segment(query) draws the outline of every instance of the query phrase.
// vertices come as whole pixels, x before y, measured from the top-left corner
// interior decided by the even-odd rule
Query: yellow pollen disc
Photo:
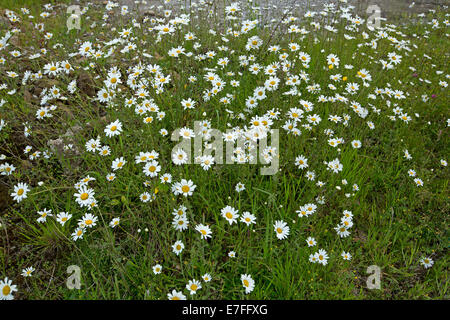
[[[5,285],[2,290],[3,295],[6,296],[10,294],[11,290],[10,286],[9,285]]]

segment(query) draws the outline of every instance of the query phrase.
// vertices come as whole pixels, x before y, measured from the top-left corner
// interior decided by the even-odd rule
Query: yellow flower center
[[[24,189],[19,189],[17,193],[17,195],[21,196],[24,192]]]
[[[6,296],[10,294],[11,290],[10,286],[9,285],[5,285],[2,290],[3,295]]]
[[[81,200],[85,200],[88,199],[88,195],[89,197],[88,193],[82,193],[80,196]]]
[[[188,191],[190,190],[189,186],[186,185],[181,188],[184,193],[190,192]]]
[[[244,286],[249,287],[249,281],[245,279],[243,281]]]

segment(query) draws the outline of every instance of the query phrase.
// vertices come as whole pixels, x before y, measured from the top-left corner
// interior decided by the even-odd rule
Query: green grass
[[[362,26],[360,33],[344,30],[344,20],[337,24],[338,32],[333,34],[324,30],[313,31],[309,24],[301,25],[312,32],[305,37],[295,33],[272,37],[270,45],[277,44],[294,58],[288,47],[289,41],[298,43],[312,58],[307,70],[298,61],[292,73],[308,72],[310,83],[320,84],[320,94],[308,92],[303,81],[299,86],[301,97],[282,95],[287,89],[284,72],[279,71],[280,88],[267,96],[251,114],[244,112],[246,98],[268,78],[262,73],[253,75],[239,65],[238,56],[253,54],[263,67],[279,60],[278,55],[264,50],[245,51],[246,38],[258,34],[267,49],[271,28],[259,28],[224,43],[221,35],[209,35],[204,14],[193,18],[189,25],[156,43],[156,32],[133,27],[137,48],[134,53],[116,53],[108,58],[91,59],[69,58],[68,54],[77,51],[83,41],[102,44],[112,39],[124,28],[132,27],[131,21],[119,15],[102,27],[103,8],[93,7],[83,16],[82,30],[66,32],[65,7],[54,9],[58,14],[45,19],[38,16],[43,6],[5,1],[1,6],[18,12],[22,5],[29,7],[38,22],[45,22],[45,31],[54,33],[52,39],[44,42],[42,34],[24,21],[20,25],[22,31],[1,54],[8,62],[0,66],[0,82],[9,85],[0,94],[7,102],[0,109],[0,117],[8,123],[0,132],[0,151],[17,169],[12,176],[0,176],[1,207],[0,276],[9,277],[18,286],[17,299],[165,299],[171,290],[181,291],[191,299],[447,299],[448,249],[448,168],[440,164],[441,159],[448,160],[448,90],[438,84],[448,73],[448,28],[443,24],[445,11],[430,15],[423,21],[440,20],[440,28],[436,29],[425,23],[399,26],[388,34],[409,41],[410,52],[395,49],[387,39],[379,40],[377,50],[357,45],[369,41],[375,34]],[[195,120],[210,119],[212,127],[224,132],[230,126],[248,126],[251,118],[275,107],[282,113],[271,128],[280,129],[280,172],[272,176],[259,175],[260,165],[215,165],[207,172],[198,165],[175,166],[170,159],[175,143],[170,140],[171,131],[184,126],[192,128]],[[161,95],[150,88],[150,95],[166,116],[147,125],[132,109],[123,107],[123,101],[134,93],[125,83],[113,101],[117,107],[109,108],[91,98],[82,86],[72,95],[65,89],[71,80],[85,77],[98,92],[111,66],[120,68],[124,83],[128,68],[140,62],[160,65],[164,75],[171,75],[172,80]],[[139,152],[153,150],[159,152],[160,174],[171,173],[174,181],[190,178],[197,187],[191,197],[174,196],[169,185],[143,175],[142,164],[135,164],[134,158]],[[78,221],[87,211],[76,203],[74,184],[88,175],[97,179],[90,183],[99,206],[90,211],[98,217],[97,225],[76,242],[70,239]],[[330,75],[338,73],[361,85],[359,93],[348,97],[370,110],[367,119],[361,119],[347,104],[336,102],[318,103],[317,96],[344,92],[345,82],[337,83],[335,92],[327,88]],[[297,137],[282,130],[289,108],[300,107],[299,99],[311,101],[322,121],[310,131],[298,126],[303,133]],[[48,149],[47,142],[62,136],[75,125],[81,128],[67,143],[72,143],[79,153],[56,153],[49,159],[29,160],[23,150],[28,144],[41,151]],[[205,103],[202,92],[211,85],[203,78],[206,68],[217,66],[217,58],[228,57],[231,64],[215,72],[228,83],[233,79],[241,81],[238,89],[227,85],[222,92]],[[41,71],[46,63],[68,59],[76,69],[69,74],[21,85],[21,77],[26,70]],[[52,118],[36,120],[39,101],[28,96],[56,84],[68,100],[58,102]],[[226,205],[255,214],[258,222],[250,228],[242,223],[230,225],[219,213]],[[215,50],[218,57],[199,61],[187,57],[170,58],[166,52],[177,45],[195,54]],[[344,210],[352,210],[354,223],[349,237],[340,238],[334,230]],[[189,229],[181,233],[172,228],[172,211],[180,205],[186,206]],[[103,157],[85,151],[85,142],[98,136],[111,148],[111,156]],[[44,223],[37,223],[37,210],[50,209],[54,215],[63,210],[74,216],[62,227],[52,216]],[[81,267],[82,285],[81,290],[68,290],[65,284],[69,264]],[[389,87],[409,93],[403,101],[385,97],[374,100],[367,97],[376,89]],[[368,290],[366,268],[375,264],[382,269],[381,290]],[[299,218],[295,212],[305,203],[317,203],[316,196],[324,196],[327,202],[308,218]],[[25,182],[33,186],[26,199],[16,204],[9,195],[18,182]],[[193,296],[184,288],[190,279],[200,280],[205,272],[214,278]],[[382,70],[379,59],[387,60],[388,52],[401,53],[403,61],[393,70]],[[122,156],[128,161],[112,183],[106,180],[113,159]],[[102,130],[117,118],[122,122],[124,130],[119,137],[107,138]],[[284,220],[291,228],[286,240],[278,240],[273,229],[274,220]],[[395,102],[413,119],[408,123],[388,120]],[[326,250],[330,258],[325,266],[308,262],[309,256],[320,248]],[[345,140],[339,151],[328,144],[324,129],[330,129]],[[240,278],[240,274],[251,274],[255,282],[255,290],[246,296]],[[199,223],[209,224],[213,231],[212,240],[204,241],[194,227]],[[343,171],[336,175],[327,170],[323,162],[336,158],[343,164]],[[348,127],[328,121],[329,114],[351,115]],[[373,76],[369,87],[363,87],[355,72],[364,68]],[[197,51],[183,37],[187,31],[193,31],[202,45]],[[327,69],[326,56],[331,53],[338,55],[341,61],[338,69]],[[300,171],[293,161],[301,153],[308,158],[309,169]],[[184,111],[179,102],[189,97],[198,102],[195,109]],[[418,188],[408,174],[408,169],[414,169],[425,185]],[[181,239],[186,247],[179,256],[173,254],[171,245]],[[157,197],[152,202],[142,203],[138,197],[145,190]],[[44,46],[48,54],[32,61],[26,58]],[[228,92],[236,96],[233,102],[225,107],[219,100]],[[419,262],[423,256],[431,257],[435,264],[427,270]],[[22,269],[30,266],[36,269],[32,277],[25,278],[20,275]],[[27,121],[32,128],[33,134],[24,138],[22,124]],[[224,109],[245,113],[245,120],[231,117]],[[306,170],[315,170],[316,181],[306,180]],[[120,225],[113,229],[107,224],[115,217],[120,217]],[[317,247],[308,247],[305,240],[311,236],[317,240]],[[162,274],[155,275],[151,268],[158,263],[163,266]],[[8,78],[5,71],[17,71],[20,80]],[[238,182],[245,183],[245,190],[238,194],[234,189]],[[360,149],[353,149],[350,142],[355,139],[363,142]],[[351,252],[352,261],[343,261],[341,251]],[[20,50],[24,56],[14,59],[7,52]],[[234,53],[218,51],[217,45],[227,45]],[[405,160],[403,150],[408,149],[414,159]],[[359,185],[359,191],[349,197],[353,184]],[[189,83],[188,78],[194,74],[199,80],[196,84]],[[163,127],[170,132],[165,138],[158,133]],[[374,122],[375,130],[368,129],[366,121]],[[227,257],[230,250],[236,251],[236,259]],[[327,183],[322,189],[315,185],[318,180]],[[351,34],[356,39],[346,40],[343,34]],[[344,64],[352,64],[355,69],[345,70]],[[6,94],[11,89],[18,89],[15,95]],[[0,37],[6,33],[6,28],[0,27]],[[141,56],[144,50],[155,58]],[[151,181],[149,188],[142,185],[145,180]],[[368,33],[369,39],[363,39],[362,30]],[[95,67],[84,71],[91,61]],[[371,105],[382,111],[378,116]],[[226,76],[227,71],[235,72],[235,76]],[[430,99],[426,102],[421,101],[424,94]]]

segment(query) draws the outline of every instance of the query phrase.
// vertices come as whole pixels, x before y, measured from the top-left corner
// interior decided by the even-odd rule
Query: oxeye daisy
[[[100,139],[99,137],[96,139],[91,139],[86,142],[85,146],[87,151],[91,152],[95,152],[99,150],[100,150],[101,146]]]
[[[38,217],[37,222],[42,223],[46,222],[47,217],[52,216],[54,216],[51,213],[51,209],[47,209],[45,208],[42,210],[37,212],[39,215],[39,219]]]
[[[9,280],[8,277],[5,277],[4,280],[0,280],[0,300],[14,300],[13,293],[18,290],[16,285],[12,285],[12,280]]]
[[[245,293],[247,294],[251,293],[254,289],[255,285],[255,283],[250,274],[242,274],[241,276],[241,280],[242,284],[245,289]]]
[[[230,224],[231,225],[234,223],[236,223],[238,218],[239,218],[238,210],[235,209],[230,206],[227,206],[221,210],[221,214]]]
[[[302,155],[301,155],[297,157],[296,156],[295,162],[299,169],[303,169],[308,167],[308,163],[306,162],[309,160]]]
[[[58,222],[63,226],[72,216],[72,215],[66,212],[60,212],[56,217],[57,222]]]
[[[341,224],[334,228],[339,236],[342,238],[346,237],[350,235],[350,232],[348,231],[348,227],[343,224]]]
[[[188,161],[188,156],[186,152],[182,149],[178,149],[178,150],[172,153],[172,159],[173,163],[177,165],[186,164]]]
[[[417,178],[415,179],[414,180],[414,181],[418,187],[422,187],[423,185],[423,181],[421,179]]]
[[[151,197],[149,193],[147,192],[145,192],[140,195],[140,200],[145,203],[146,202],[150,201],[151,199]]]
[[[242,214],[240,221],[244,223],[248,226],[250,226],[252,224],[256,224],[256,216],[247,211]]]
[[[192,280],[190,280],[186,286],[186,289],[190,291],[188,292],[192,295],[196,294],[197,291],[202,288],[201,283],[198,281],[194,279]]]
[[[172,245],[173,251],[176,255],[179,255],[183,250],[185,246],[184,246],[183,242],[179,240],[180,241],[177,241]]]
[[[318,263],[324,265],[326,265],[328,260],[328,256],[325,250],[321,249],[319,249],[319,250],[315,255],[316,258]]]
[[[156,274],[160,274],[162,270],[162,266],[159,264],[156,265],[152,267],[154,268],[152,268],[155,275]]]
[[[76,201],[81,207],[89,206],[94,199],[94,194],[95,194],[94,190],[82,185],[77,191],[79,191],[74,194]]]
[[[350,253],[343,251],[341,255],[344,260],[350,261],[352,257]]]
[[[310,247],[315,246],[317,242],[316,241],[314,238],[310,237],[309,236],[306,240],[308,247]]]
[[[113,160],[111,167],[113,171],[115,171],[123,168],[123,167],[126,163],[125,159],[122,157],[120,157]]]
[[[120,222],[120,218],[114,218],[110,221],[109,226],[112,228],[114,228],[119,225]]]
[[[175,217],[179,217],[187,215],[186,214],[186,212],[187,208],[185,206],[181,205],[179,207],[174,209],[172,213]]]
[[[209,226],[201,224],[197,225],[195,228],[196,232],[197,230],[201,235],[201,239],[204,239],[211,238],[212,231],[211,230]]]
[[[155,177],[156,177],[161,170],[161,167],[156,160],[152,160],[148,162],[147,162],[143,169],[143,171],[146,176]]]
[[[279,220],[274,222],[274,230],[278,239],[281,240],[287,238],[288,234],[289,236],[290,229],[286,222],[282,221],[283,220]]]
[[[15,201],[20,202],[24,199],[27,198],[27,194],[29,190],[30,192],[29,186],[25,183],[19,183],[15,186],[14,187],[14,191],[11,195]]]
[[[175,291],[177,290],[172,290],[172,292],[170,293],[168,293],[168,299],[171,300],[186,300],[186,296],[181,292]]]
[[[75,241],[79,239],[82,239],[84,234],[84,228],[82,228],[78,227],[71,235],[72,239]]]
[[[99,149],[99,154],[102,156],[107,156],[111,154],[110,147],[108,146],[104,146]]]
[[[210,282],[212,279],[211,275],[209,273],[205,273],[202,277],[202,278],[204,281],[205,282]]]
[[[107,137],[112,137],[118,135],[122,132],[122,123],[118,120],[116,120],[105,127],[104,131]]]
[[[197,158],[200,163],[201,167],[206,171],[209,170],[214,163],[214,157],[210,155],[206,155]]]
[[[166,183],[171,183],[172,181],[172,175],[168,173],[164,174],[160,177],[160,179],[161,183],[165,184]]]
[[[361,142],[358,140],[353,140],[351,143],[353,148],[357,149],[360,148],[361,148]]]
[[[195,191],[196,185],[190,180],[183,179],[179,182],[175,183],[172,187],[173,191],[175,195],[182,195],[186,197],[188,196],[192,196],[194,189]]]
[[[12,175],[12,173],[17,169],[14,166],[9,164],[10,163],[5,163],[1,165],[0,166],[0,174],[3,175]]]
[[[35,268],[31,266],[31,267],[26,268],[22,270],[22,274],[21,275],[25,277],[30,277],[32,276],[32,272],[36,271],[35,270]]]
[[[80,223],[86,227],[91,228],[96,225],[96,223],[98,219],[97,217],[89,213],[87,213],[79,220],[79,224]]]
[[[235,189],[238,193],[244,190],[245,190],[245,185],[243,183],[239,182],[236,186]]]
[[[427,257],[423,257],[420,261],[420,262],[426,269],[431,267],[434,263],[434,262],[431,258]]]
[[[189,224],[189,222],[184,214],[183,216],[175,217],[172,222],[173,227],[178,231],[183,231],[187,229]],[[203,237],[203,232],[202,234],[202,239]],[[197,231],[201,232],[198,230],[197,230]]]

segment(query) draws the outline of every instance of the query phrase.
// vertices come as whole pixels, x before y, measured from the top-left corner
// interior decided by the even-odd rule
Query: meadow
[[[448,107],[449,57],[449,8],[421,12],[399,21],[375,21],[354,11],[345,0],[331,1],[323,7],[302,11],[280,4],[279,16],[262,19],[256,3],[220,1],[159,1],[143,10],[108,1],[82,1],[75,16],[66,13],[71,1],[26,1],[0,0],[0,299],[175,299],[448,299],[449,235],[448,169],[450,112]],[[178,147],[180,141],[193,142],[200,137],[205,154],[193,160],[188,151]],[[230,145],[232,163],[217,163],[217,141]],[[380,268],[379,288],[368,287],[369,266]],[[276,162],[277,168],[273,174],[262,175],[260,169]],[[182,140],[171,139],[174,132],[181,129]],[[212,132],[223,132],[223,138],[211,139]],[[279,133],[279,144],[274,144],[274,134]],[[78,273],[81,283],[71,282]]]

